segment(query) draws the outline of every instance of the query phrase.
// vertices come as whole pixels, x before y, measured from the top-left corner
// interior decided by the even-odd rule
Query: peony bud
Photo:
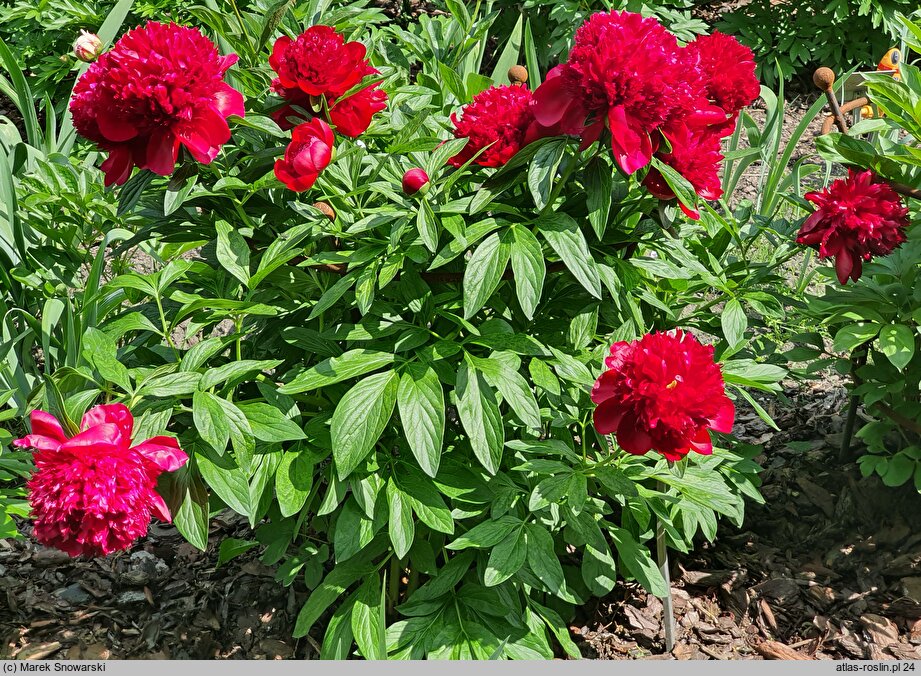
[[[74,43],[74,54],[81,61],[89,63],[96,60],[103,50],[103,44],[100,38],[96,34],[81,30],[81,34]]]
[[[508,77],[511,85],[522,85],[526,83],[528,79],[528,73],[526,67],[519,65],[513,65],[508,72]]]
[[[428,176],[424,170],[420,168],[414,168],[407,171],[404,175],[402,181],[402,189],[406,195],[412,195],[418,193],[425,194],[428,190],[430,185],[430,181]]]
[[[335,221],[337,216],[335,210],[328,203],[320,201],[322,202],[317,202],[312,205],[315,209],[319,210],[322,213],[331,221]]]

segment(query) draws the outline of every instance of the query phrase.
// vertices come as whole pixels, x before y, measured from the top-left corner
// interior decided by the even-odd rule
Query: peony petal
[[[716,416],[710,422],[710,428],[715,431],[727,434],[731,433],[734,423],[735,411],[734,404],[727,396],[723,401],[720,409]]]
[[[114,453],[123,448],[119,426],[112,423],[103,423],[95,426],[80,433],[60,446],[60,450],[69,451],[79,451],[89,449]]]
[[[214,104],[215,108],[222,116],[226,117],[232,115],[243,117],[245,116],[244,98],[241,93],[226,83],[221,82],[220,87],[214,96]]]
[[[67,437],[57,419],[51,413],[36,409],[31,412],[30,419],[32,432],[32,436],[44,436],[61,443],[66,441]]]
[[[170,175],[174,170],[178,158],[179,140],[170,129],[158,130],[147,139],[144,168],[163,176]]]
[[[331,148],[327,145],[318,139],[311,139],[311,141],[305,144],[294,156],[291,162],[291,166],[298,175],[310,174],[317,174],[325,168],[329,163],[331,159]]]
[[[30,448],[39,451],[55,451],[59,450],[62,443],[54,438],[42,435],[32,434],[15,440],[11,443],[16,447],[21,448]]]
[[[713,450],[712,440],[706,428],[702,428],[690,442],[690,446],[697,452],[704,455],[711,455]]]
[[[176,127],[176,134],[178,139],[190,152],[196,161],[207,164],[214,160],[223,144],[230,140],[230,130],[225,118],[216,110],[208,105],[197,110],[193,119]]]
[[[161,496],[154,492],[152,497],[150,506],[153,514],[159,519],[164,522],[169,523],[172,521],[170,512],[165,502]]]
[[[134,166],[133,155],[131,150],[128,146],[122,145],[110,150],[109,157],[99,166],[105,175],[105,179],[104,183],[106,187],[113,185],[121,185],[129,178]]]
[[[601,374],[592,387],[591,395],[591,399],[595,404],[599,404],[607,400],[613,395],[616,384],[616,373],[609,370]]]
[[[570,107],[574,103],[574,99],[567,90],[562,77],[553,77],[549,77],[534,91],[533,98],[534,102],[533,107],[534,116],[538,123],[546,127],[552,126],[560,122],[566,115]]]
[[[97,425],[108,423],[114,424],[119,428],[124,440],[130,441],[133,433],[133,424],[134,420],[132,415],[128,408],[123,404],[119,403],[111,404],[98,405],[86,413],[82,418],[80,429],[85,430]]]
[[[174,471],[183,466],[188,460],[188,455],[180,448],[178,440],[172,437],[164,436],[158,436],[149,439],[135,446],[131,450],[138,452],[162,470],[168,472]]]
[[[636,455],[643,455],[653,448],[653,441],[651,436],[646,430],[639,428],[639,420],[632,416],[624,416],[617,427],[616,436],[618,444],[627,452]]]
[[[854,260],[850,251],[843,247],[837,255],[835,262],[835,267],[838,280],[840,284],[845,285],[855,266]]]
[[[133,139],[138,136],[138,129],[129,122],[124,119],[124,115],[118,110],[113,107],[103,107],[98,110],[96,121],[100,132],[105,139],[114,142],[123,142]]]
[[[601,434],[609,434],[616,431],[627,410],[615,401],[610,399],[599,404],[593,414],[593,420],[596,430]]]
[[[630,127],[625,110],[622,106],[615,106],[608,110],[608,121],[611,134],[611,145],[616,162],[625,173],[630,174],[648,165],[652,156],[652,144],[648,134],[644,132],[638,132]]]

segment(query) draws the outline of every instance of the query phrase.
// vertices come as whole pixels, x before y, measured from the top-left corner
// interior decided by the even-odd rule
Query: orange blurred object
[[[897,75],[899,72],[899,66],[902,56],[900,50],[897,48],[893,48],[886,52],[886,53],[878,64],[878,70],[883,71],[894,71]]]
[[[861,119],[871,119],[875,117],[875,114],[872,106],[866,105],[861,107],[860,111],[860,115]]]

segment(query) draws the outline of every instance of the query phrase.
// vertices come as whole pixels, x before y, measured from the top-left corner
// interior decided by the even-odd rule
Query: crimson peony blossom
[[[705,84],[708,97],[731,118],[735,118],[739,111],[756,100],[760,94],[760,85],[755,75],[756,66],[752,50],[738,42],[736,38],[717,32],[707,35],[699,36],[685,48],[698,60],[698,66],[705,76]]]
[[[328,125],[319,118],[314,118],[309,122],[298,125],[292,132],[292,141],[287,147],[283,158],[277,160],[274,168],[275,176],[290,189],[297,192],[302,192],[313,186],[319,174],[332,160],[334,144],[334,134]]]
[[[534,93],[535,115],[538,123],[546,127],[562,124],[568,128],[582,126],[583,145],[589,145],[599,138],[606,125],[611,133],[611,146],[616,161],[623,171],[629,174],[648,165],[654,150],[651,134],[665,122],[674,108],[683,102],[680,85],[686,77],[686,67],[675,37],[655,19],[628,12],[611,11],[592,15],[577,31],[574,46],[567,61],[554,77],[548,77]]]
[[[329,122],[335,126],[338,133],[355,138],[367,129],[374,115],[386,107],[387,95],[375,83],[343,99],[344,94],[368,76],[380,74],[365,58],[366,49],[360,42],[345,42],[344,38],[331,27],[319,25],[309,28],[295,40],[283,36],[276,41],[269,62],[278,75],[272,84],[274,91],[287,101],[287,105],[274,113],[273,118],[284,130],[294,126],[290,119],[304,116],[292,106],[300,107],[315,116],[323,111],[323,99],[329,114]]]
[[[32,434],[12,442],[18,447],[35,449],[35,471],[28,483],[29,497],[34,519],[34,535],[39,542],[59,549],[73,556],[103,556],[127,548],[138,538],[146,534],[152,514],[165,521],[171,521],[171,516],[165,502],[155,491],[157,478],[163,472],[175,471],[187,462],[188,456],[180,449],[176,439],[164,436],[154,437],[131,447],[134,417],[123,404],[98,405],[83,416],[79,434],[69,439],[58,422],[51,414],[36,409],[31,415]]]
[[[597,407],[594,413],[594,424],[600,434],[614,433],[619,445],[629,453],[640,456],[654,449],[671,461],[678,461],[692,450],[705,455],[713,453],[709,430],[727,433],[731,431],[734,419],[734,404],[725,394],[721,368],[714,362],[712,346],[701,345],[691,334],[676,330],[649,334],[636,341],[614,343],[605,362],[607,369],[595,382],[591,396]]]
[[[360,82],[364,74],[362,67],[367,49],[359,42],[345,42],[344,37],[329,26],[317,25],[309,28],[294,40],[286,36],[279,37],[274,46],[268,63],[278,75],[278,83],[286,89],[298,89],[309,96],[321,97],[329,94],[338,97]]]
[[[533,127],[532,94],[526,87],[516,85],[492,86],[478,94],[462,109],[460,119],[456,113],[451,115],[455,138],[469,138],[468,144],[448,162],[458,168],[483,149],[475,163],[485,167],[496,167],[504,165],[528,142],[532,140],[530,131]]]
[[[402,181],[402,187],[404,194],[411,195],[421,191],[426,193],[430,180],[426,172],[420,168],[414,168],[405,172]]]
[[[124,35],[110,51],[100,56],[78,80],[70,106],[75,130],[110,154],[101,167],[106,174],[105,185],[125,183],[134,166],[162,175],[171,175],[177,162],[180,144],[185,146],[197,162],[210,163],[231,136],[226,118],[231,115],[244,116],[244,96],[223,81],[224,73],[238,60],[236,55],[220,56],[215,45],[196,29],[175,24],[148,23]]]
[[[656,157],[673,168],[691,183],[695,191],[700,197],[710,200],[718,199],[723,195],[719,173],[720,164],[723,159],[719,134],[705,128],[701,129],[694,129],[683,123],[668,124],[660,133],[666,138],[672,148],[669,152],[662,150],[656,153]],[[675,195],[658,170],[652,167],[642,183],[654,197],[665,200],[674,199]],[[681,209],[691,218],[695,220],[699,219],[699,213],[692,205],[679,202]]]
[[[835,181],[822,192],[807,193],[804,198],[816,204],[817,209],[802,225],[797,239],[798,243],[818,248],[820,258],[835,257],[835,268],[839,282],[844,285],[849,278],[856,282],[862,274],[862,261],[869,261],[874,255],[887,255],[906,240],[904,232],[909,222],[907,209],[899,195],[886,183],[878,182],[871,170],[859,171],[849,170],[849,177]]]

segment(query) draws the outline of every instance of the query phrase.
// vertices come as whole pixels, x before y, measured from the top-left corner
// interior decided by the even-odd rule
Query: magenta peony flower
[[[526,137],[533,125],[532,94],[527,88],[517,85],[492,86],[478,94],[462,109],[460,118],[455,112],[451,117],[456,138],[469,138],[468,144],[448,162],[458,168],[481,150],[485,149],[474,162],[485,167],[497,167],[505,164],[531,139]]]
[[[292,133],[292,141],[287,147],[283,158],[276,161],[274,171],[277,178],[291,190],[298,192],[307,191],[315,182],[319,174],[333,159],[334,135],[329,126],[319,118],[314,118],[309,122],[296,126]]]
[[[69,439],[58,422],[51,414],[36,409],[31,415],[32,434],[13,442],[16,447],[35,449],[35,472],[27,484],[34,521],[34,535],[39,542],[61,550],[72,556],[102,556],[125,549],[147,532],[152,514],[164,521],[172,520],[168,508],[156,491],[156,480],[162,472],[175,471],[189,460],[175,438],[163,436],[154,437],[132,447],[133,416],[123,404],[98,405],[83,416],[79,434]]]
[[[887,255],[904,242],[909,212],[899,195],[886,183],[876,181],[875,175],[869,170],[859,171],[849,170],[849,177],[835,181],[821,192],[806,193],[805,198],[817,205],[817,209],[801,226],[796,242],[818,248],[820,258],[834,257],[838,281],[844,285],[849,278],[856,282],[862,274],[862,263],[877,255]]]
[[[618,444],[629,453],[640,456],[654,449],[671,461],[678,461],[692,450],[707,455],[713,453],[709,430],[730,433],[734,419],[734,404],[725,394],[721,368],[714,362],[712,346],[703,346],[691,335],[677,329],[672,331],[649,334],[636,341],[614,343],[605,362],[607,369],[595,382],[591,396],[597,407],[594,413],[595,428],[602,434],[615,433]]]
[[[110,155],[101,166],[106,175],[105,185],[125,183],[134,166],[162,175],[171,175],[177,162],[180,144],[185,146],[197,161],[207,164],[215,158],[221,146],[231,138],[226,118],[231,115],[244,116],[243,95],[222,80],[224,74],[237,60],[236,55],[220,56],[215,45],[196,29],[175,24],[148,23],[124,35],[110,51],[99,57],[78,80],[70,106],[75,129]]]

